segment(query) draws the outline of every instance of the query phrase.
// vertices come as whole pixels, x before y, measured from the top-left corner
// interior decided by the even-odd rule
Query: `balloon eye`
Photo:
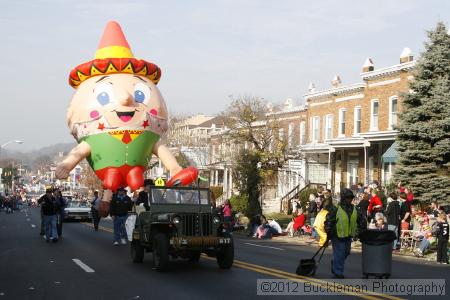
[[[149,100],[151,96],[151,92],[150,88],[146,85],[140,82],[135,85],[134,94],[134,98],[137,103],[142,103],[146,105],[147,105]]]
[[[140,103],[144,102],[145,98],[145,93],[140,90],[136,90],[134,94],[135,101]]]
[[[103,106],[115,101],[114,98],[114,93],[111,85],[107,83],[103,83],[103,84],[98,85],[94,90],[95,97],[99,104],[103,105]]]
[[[106,92],[101,92],[101,93],[97,95],[97,99],[98,101],[101,105],[105,105],[109,103],[110,99],[109,94]]]

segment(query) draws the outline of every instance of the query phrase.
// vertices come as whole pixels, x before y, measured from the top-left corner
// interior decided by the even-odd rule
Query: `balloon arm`
[[[182,169],[173,155],[167,147],[159,142],[157,143],[156,143],[153,149],[153,153],[160,158],[163,164],[169,171],[171,176],[176,175],[179,171],[183,170]]]
[[[79,145],[72,149],[70,153],[67,156],[57,167],[56,174],[57,178],[62,179],[67,178],[69,173],[72,169],[76,167],[76,165],[89,155],[91,150],[89,145],[85,142],[81,142]]]

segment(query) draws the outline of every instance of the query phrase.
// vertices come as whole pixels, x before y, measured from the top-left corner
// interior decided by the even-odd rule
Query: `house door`
[[[349,160],[347,164],[347,179],[348,187],[350,188],[355,185],[357,185],[359,180],[358,175],[358,169],[359,161],[354,159]]]

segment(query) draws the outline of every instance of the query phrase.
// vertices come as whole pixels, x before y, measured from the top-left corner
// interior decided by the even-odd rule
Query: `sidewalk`
[[[318,242],[309,236],[302,236],[290,237],[286,235],[284,236],[276,236],[271,239],[273,241],[299,245],[311,247],[318,248]],[[409,259],[413,259],[419,261],[436,262],[436,252],[432,252],[428,254],[423,257],[416,257],[413,252],[404,249],[399,251],[393,252],[393,256],[402,257]],[[351,251],[359,253],[362,251],[362,245],[360,241],[355,241],[357,242],[352,242],[352,246]],[[235,232],[235,234],[243,235],[247,236],[245,231],[240,232]],[[331,242],[329,246],[331,248]]]

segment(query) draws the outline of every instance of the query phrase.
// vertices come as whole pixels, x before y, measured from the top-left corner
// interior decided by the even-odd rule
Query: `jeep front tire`
[[[131,257],[133,262],[136,263],[142,263],[144,256],[144,249],[140,243],[140,241],[138,240],[134,240],[130,243],[131,245]]]
[[[232,238],[230,244],[226,245],[223,245],[217,253],[216,257],[219,268],[224,269],[230,269],[233,263],[234,259],[234,248],[233,241]]]
[[[161,272],[165,271],[167,269],[169,262],[169,241],[167,235],[163,233],[156,233],[153,239],[153,264],[156,271]]]

